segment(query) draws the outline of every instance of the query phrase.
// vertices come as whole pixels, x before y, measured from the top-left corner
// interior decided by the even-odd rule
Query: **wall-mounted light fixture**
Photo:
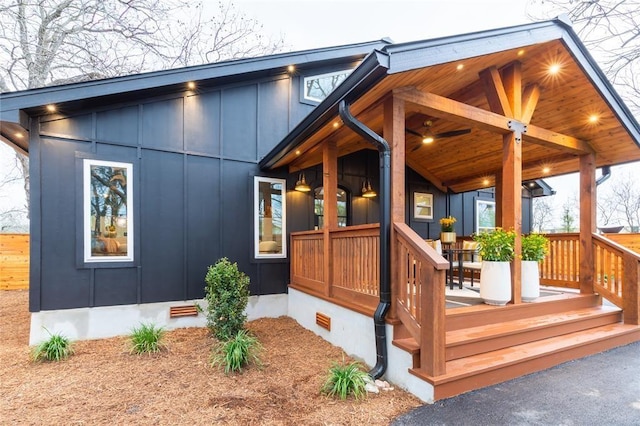
[[[300,173],[298,181],[297,181],[295,186],[295,190],[301,192],[310,192],[311,188],[310,187],[306,182],[304,173]]]
[[[366,180],[363,184],[362,191],[362,197],[367,198],[372,198],[377,196],[377,193],[372,189],[371,185],[370,180]]]

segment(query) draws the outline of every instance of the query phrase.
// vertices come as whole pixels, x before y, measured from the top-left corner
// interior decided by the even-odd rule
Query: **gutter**
[[[380,301],[374,315],[377,363],[369,373],[374,379],[380,378],[386,371],[388,360],[387,354],[385,316],[391,304],[390,267],[391,263],[390,248],[391,189],[390,180],[390,148],[387,141],[355,118],[349,111],[349,105],[342,99],[339,104],[339,114],[344,124],[361,137],[375,145],[379,152],[380,164],[380,272],[379,294]]]
[[[596,181],[596,186],[598,186],[603,183],[608,179],[610,178],[611,174],[611,167],[609,166],[603,166],[602,169],[602,174]]]

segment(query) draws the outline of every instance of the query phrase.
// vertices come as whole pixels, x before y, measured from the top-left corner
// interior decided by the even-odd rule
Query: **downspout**
[[[602,174],[596,181],[596,186],[598,186],[607,180],[611,175],[611,170],[610,166],[603,166],[602,169]]]
[[[368,374],[375,379],[379,378],[385,373],[387,366],[387,354],[385,316],[391,304],[390,267],[391,263],[390,248],[391,215],[390,148],[386,140],[352,116],[345,101],[341,100],[339,104],[339,115],[346,126],[365,139],[375,145],[379,152],[380,166],[380,265],[380,279],[379,288],[380,300],[374,315],[377,363]]]

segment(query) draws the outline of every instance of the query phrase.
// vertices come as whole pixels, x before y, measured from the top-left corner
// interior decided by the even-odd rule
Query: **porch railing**
[[[297,232],[291,233],[291,285],[320,297],[362,313],[373,314],[379,302],[379,224],[368,224],[336,229],[328,232],[328,253],[325,253],[324,244],[325,235],[323,230]]]
[[[624,322],[630,324],[639,324],[640,298],[638,293],[640,286],[640,255],[612,241],[597,234],[593,234],[594,266],[594,287],[595,291],[622,309],[624,313]]]
[[[445,374],[445,278],[449,263],[411,229],[405,223],[394,223],[394,250],[392,262],[392,277],[395,313],[411,335],[420,344],[420,366],[430,376]]]
[[[640,315],[640,298],[638,293],[640,289],[640,255],[609,239],[594,233],[592,237],[592,243],[594,259],[593,272],[593,285],[596,292],[624,310],[624,323],[638,324]],[[549,234],[550,246],[549,254],[541,264],[541,284],[569,288],[580,288],[579,264],[580,248],[579,233],[566,233],[564,234]]]
[[[562,234],[547,234],[549,241],[549,253],[542,262],[540,266],[540,284],[558,287],[580,289],[579,274],[579,257],[580,239],[578,233],[564,233]]]

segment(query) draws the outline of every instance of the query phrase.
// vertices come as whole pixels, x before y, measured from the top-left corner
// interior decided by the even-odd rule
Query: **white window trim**
[[[95,160],[96,159],[83,159],[83,202],[84,262],[91,263],[102,262],[106,263],[119,262],[130,262],[134,260],[133,206],[133,165],[130,163],[125,163]],[[93,256],[91,253],[91,209],[90,205],[91,195],[91,177],[90,170],[91,166],[101,166],[122,168],[126,169],[127,177],[127,255],[123,256]]]
[[[313,79],[318,79],[331,77],[335,75],[345,74],[346,72],[347,76],[345,78],[349,76],[353,69],[344,69],[338,71],[327,73],[305,76],[303,80],[303,90],[304,94],[303,95],[304,99],[315,102],[321,102],[325,99],[321,99],[311,96],[309,96],[307,90],[307,81]]]
[[[480,227],[480,205],[483,204],[489,205],[493,205],[494,211],[495,212],[496,205],[495,201],[488,200],[476,199],[476,233],[480,233],[481,228]],[[494,230],[496,226],[496,225],[494,221],[494,226],[491,228],[487,227],[483,227],[482,230],[488,230],[486,231]]]
[[[282,179],[254,176],[254,207],[253,211],[254,217],[254,255],[256,259],[285,258],[287,257],[287,242],[286,219],[286,180]],[[282,187],[282,253],[276,253],[272,254],[259,252],[260,237],[259,232],[260,226],[259,222],[260,218],[259,211],[259,182],[280,183]]]

